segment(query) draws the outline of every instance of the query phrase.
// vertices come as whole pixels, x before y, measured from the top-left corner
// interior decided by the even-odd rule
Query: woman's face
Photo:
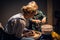
[[[27,11],[27,15],[26,13],[27,18],[33,18],[36,13],[36,11]]]

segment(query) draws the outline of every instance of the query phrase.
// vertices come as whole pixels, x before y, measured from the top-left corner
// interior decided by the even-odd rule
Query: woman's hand
[[[40,20],[36,20],[36,22],[37,24],[41,22]]]
[[[31,21],[37,24],[41,22],[40,20],[33,20]]]

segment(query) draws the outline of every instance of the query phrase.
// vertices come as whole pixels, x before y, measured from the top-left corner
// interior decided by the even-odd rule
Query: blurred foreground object
[[[46,25],[42,25],[41,27],[42,33],[42,37],[41,35],[40,39],[49,40],[60,40],[60,35],[53,31],[53,26],[48,24],[44,24]]]
[[[52,32],[51,34],[53,38],[55,38],[59,40],[60,40],[60,35],[55,32]]]
[[[26,30],[28,31],[24,31],[23,36],[24,37],[31,37],[35,39],[37,39],[41,36],[41,32],[32,30]]]

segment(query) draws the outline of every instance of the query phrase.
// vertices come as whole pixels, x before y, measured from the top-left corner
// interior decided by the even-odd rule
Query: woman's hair
[[[34,12],[38,9],[38,6],[35,1],[32,1],[28,3],[28,5],[22,7],[22,11],[25,13]]]

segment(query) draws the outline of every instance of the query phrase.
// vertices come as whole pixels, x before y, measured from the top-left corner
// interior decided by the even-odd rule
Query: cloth
[[[26,25],[26,20],[23,15],[22,13],[18,13],[18,14],[12,16],[8,21],[8,22],[5,27],[4,31],[9,34],[13,34],[18,37],[20,38],[22,35],[24,29]]]
[[[29,20],[29,27],[26,28],[30,29],[40,31],[41,31],[40,28],[40,26],[43,24],[41,23],[37,24],[32,22],[33,19],[37,20],[41,20],[45,17],[46,17],[43,13],[42,11],[37,10],[37,14],[32,18]],[[39,26],[39,28],[36,27]]]
[[[42,34],[40,38],[38,39],[41,40],[53,40],[52,36],[50,34],[48,35]]]
[[[23,38],[20,40],[35,40],[32,38]]]

